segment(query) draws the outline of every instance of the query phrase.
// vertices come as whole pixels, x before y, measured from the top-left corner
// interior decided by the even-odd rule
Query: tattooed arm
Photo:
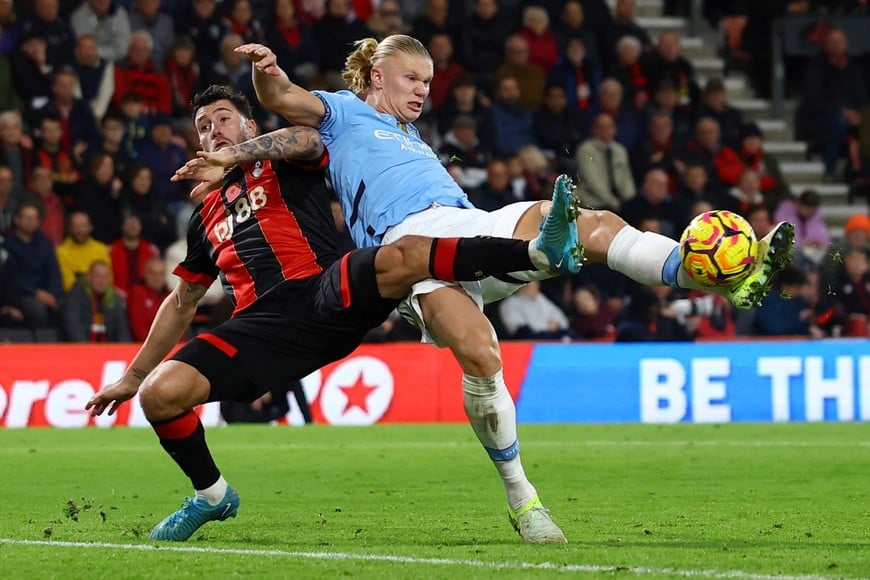
[[[163,302],[160,307],[145,340],[119,381],[105,386],[90,399],[85,407],[94,416],[100,415],[108,408],[111,416],[123,402],[133,397],[146,377],[169,353],[176,346],[193,319],[199,301],[205,294],[207,287],[200,284],[193,284],[182,280]]]

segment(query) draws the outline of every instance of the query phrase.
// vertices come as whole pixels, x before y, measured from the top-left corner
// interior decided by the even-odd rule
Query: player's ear
[[[244,135],[246,139],[250,139],[258,135],[258,127],[255,121],[250,119],[245,121],[244,126]]]
[[[383,84],[383,73],[380,67],[376,66],[371,68],[370,74],[371,86],[378,89],[382,88]]]

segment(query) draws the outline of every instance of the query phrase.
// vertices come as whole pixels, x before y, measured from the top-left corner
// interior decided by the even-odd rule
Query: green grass
[[[274,578],[532,578],[578,576],[761,578],[771,576],[870,577],[870,423],[828,424],[680,426],[520,426],[525,469],[571,542],[566,546],[525,546],[507,523],[502,487],[493,468],[466,425],[284,428],[241,426],[208,430],[208,437],[218,464],[244,500],[237,519],[207,524],[185,544],[148,544],[149,529],[190,495],[189,482],[161,450],[151,430],[0,430],[0,469],[4,509],[0,523],[0,576],[7,578],[113,578],[235,576]]]

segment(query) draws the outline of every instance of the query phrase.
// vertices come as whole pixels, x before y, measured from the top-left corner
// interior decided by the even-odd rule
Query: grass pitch
[[[467,425],[385,426],[366,428],[235,426],[207,431],[218,465],[243,498],[238,518],[207,524],[185,544],[147,543],[149,530],[191,493],[187,481],[147,429],[85,430],[0,430],[0,469],[4,509],[0,522],[0,575],[5,578],[131,578],[240,576],[270,578],[404,578],[685,577],[727,578],[870,577],[870,423],[694,426],[582,425],[520,426],[523,457],[527,472],[571,542],[566,546],[525,546],[507,522],[502,489],[495,471]]]

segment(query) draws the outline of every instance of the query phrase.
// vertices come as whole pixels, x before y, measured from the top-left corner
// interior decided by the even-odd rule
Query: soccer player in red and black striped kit
[[[328,157],[316,129],[292,127],[258,137],[247,99],[225,87],[211,86],[194,98],[194,119],[204,152],[219,152],[227,170],[196,158],[181,168],[173,179],[191,178],[221,186],[195,188],[204,195],[189,223],[187,257],[174,271],[182,280],[161,306],[144,343],[119,381],[104,387],[86,403],[92,415],[113,414],[121,404],[139,392],[139,401],[161,444],[192,482],[196,494],[152,530],[150,540],[184,541],[206,522],[235,516],[241,500],[224,479],[211,456],[195,406],[215,400],[254,400],[273,386],[302,377],[352,352],[369,329],[380,324],[418,281],[433,277],[451,281],[470,280],[532,269],[556,271],[565,262],[563,254],[570,219],[550,220],[536,241],[491,238],[429,238],[409,235],[390,245],[355,250],[340,257],[324,171]],[[164,362],[191,322],[199,299],[218,275],[236,305],[231,319],[191,340]]]

